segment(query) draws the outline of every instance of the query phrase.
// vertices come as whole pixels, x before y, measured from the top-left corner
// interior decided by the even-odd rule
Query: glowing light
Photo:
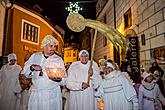
[[[81,10],[83,9],[78,6],[78,2],[75,3],[69,2],[69,7],[66,7],[66,10],[69,11],[69,15],[71,13],[77,13]]]

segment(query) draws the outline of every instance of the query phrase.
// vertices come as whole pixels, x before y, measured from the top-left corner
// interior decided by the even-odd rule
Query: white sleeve
[[[156,84],[157,91],[158,97],[162,104],[165,106],[165,99],[160,90],[159,86]]]
[[[15,86],[14,89],[15,94],[16,93],[20,93],[22,89],[19,81],[19,77],[18,79],[19,75],[16,80]]]
[[[143,109],[142,104],[143,106],[143,95],[142,84],[139,88],[138,98],[139,104],[139,109],[142,110]]]
[[[133,106],[133,110],[139,110],[139,106],[137,97],[136,96],[132,98]]]
[[[91,78],[92,80],[92,84],[94,89],[98,88],[101,84],[102,80],[102,79],[100,75],[100,70],[96,63],[94,61],[93,66],[93,74]]]
[[[119,76],[121,80],[121,82],[125,96],[126,96],[127,100],[130,100],[128,101],[132,100],[133,97],[137,97],[136,91],[135,90],[132,84],[123,74],[122,72],[120,76]]]
[[[104,80],[102,80],[102,83],[98,86],[97,90],[94,94],[94,96],[99,98],[104,99],[104,94],[103,85],[102,85]]]
[[[120,78],[121,76],[121,83],[123,87],[123,90],[127,100],[130,101],[134,102],[133,103],[133,110],[138,110],[139,109],[137,95],[135,90],[131,82],[123,75],[122,74],[124,73],[121,73]]]

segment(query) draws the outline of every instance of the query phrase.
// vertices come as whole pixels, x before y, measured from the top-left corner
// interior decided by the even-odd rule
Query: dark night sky
[[[69,30],[66,24],[66,19],[69,13],[65,8],[69,6],[69,2],[79,2],[79,6],[84,9],[79,12],[79,13],[84,16],[84,18],[89,19],[93,19],[97,18],[95,17],[96,15],[95,10],[96,0],[69,0],[71,1],[67,0],[15,0],[15,1],[25,5],[29,7],[34,5],[37,4],[43,9],[42,15],[47,16],[54,24],[60,26],[63,30],[64,28],[65,34],[65,39],[69,37],[71,37],[69,36],[73,34],[75,35],[79,35],[79,33],[71,32],[73,31]]]

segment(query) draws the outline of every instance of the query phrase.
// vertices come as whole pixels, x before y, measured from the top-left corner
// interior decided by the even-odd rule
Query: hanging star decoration
[[[66,9],[69,13],[69,14],[73,13],[77,13],[81,10],[83,9],[78,6],[78,2],[72,3],[73,2],[69,2],[69,7],[66,7]]]

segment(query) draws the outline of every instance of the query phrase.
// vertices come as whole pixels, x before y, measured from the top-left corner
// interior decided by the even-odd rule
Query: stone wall
[[[116,24],[117,28],[120,32],[124,34],[127,30],[132,29],[134,30],[139,38],[140,50],[140,64],[147,68],[151,66],[150,57],[150,49],[165,46],[165,5],[164,0],[115,0],[116,18]],[[114,26],[113,0],[108,0],[108,1],[104,8],[103,8],[101,13],[97,16],[97,20],[99,20],[103,19],[104,15],[106,15],[106,23],[109,25]],[[109,51],[112,50],[109,44],[103,49],[101,46],[102,40],[102,35],[98,35],[96,46],[96,56],[97,58],[101,58],[102,56],[107,55],[108,58],[112,58],[113,54],[113,51]],[[126,29],[124,29],[124,13],[129,9],[131,9],[132,17],[132,26]],[[145,45],[141,45],[141,35],[144,34],[145,34],[146,43]],[[164,65],[161,65],[162,68],[164,68]],[[97,0],[99,1],[101,0]]]

